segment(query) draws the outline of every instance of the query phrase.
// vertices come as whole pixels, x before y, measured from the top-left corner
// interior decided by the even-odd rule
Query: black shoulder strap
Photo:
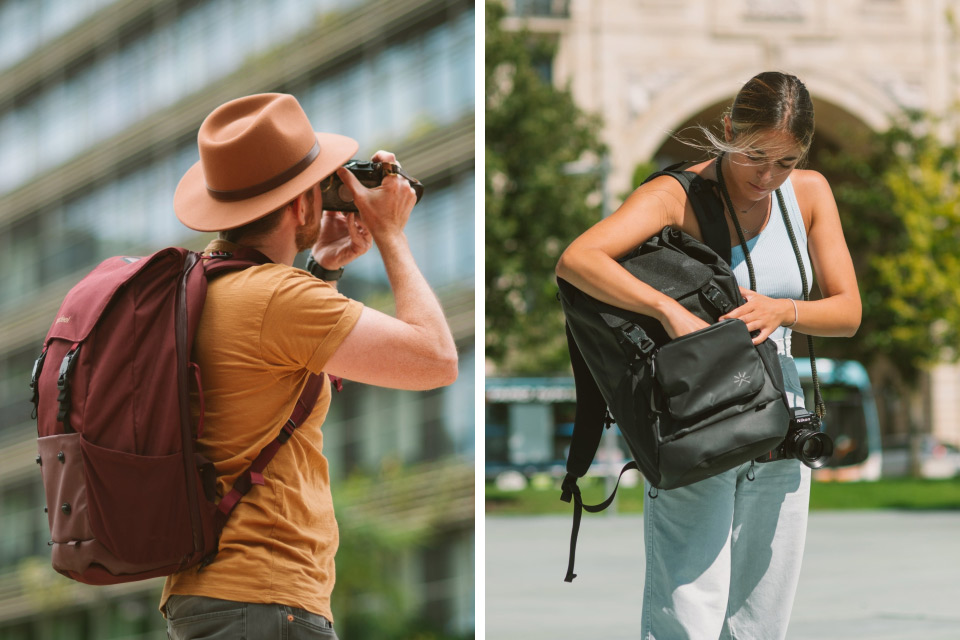
[[[597,452],[603,433],[607,410],[607,406],[597,385],[570,330],[569,325],[565,325],[569,353],[574,376],[576,399],[575,423],[566,465],[567,474],[573,478],[582,477],[586,474]]]
[[[721,201],[714,192],[710,182],[697,174],[686,169],[695,163],[684,162],[672,165],[649,176],[644,183],[660,176],[667,175],[677,180],[682,186],[690,199],[702,233],[704,243],[708,246],[729,264],[731,257],[730,239]]]

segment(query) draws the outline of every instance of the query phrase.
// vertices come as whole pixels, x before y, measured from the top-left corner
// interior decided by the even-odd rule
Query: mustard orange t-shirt
[[[198,440],[198,451],[214,463],[218,476],[218,496],[224,495],[261,450],[279,434],[311,372],[318,373],[358,320],[363,305],[339,294],[333,287],[303,271],[285,265],[267,264],[221,275],[210,282],[195,341],[194,358],[201,370],[205,411],[202,436]],[[329,600],[335,581],[334,558],[339,539],[329,485],[328,462],[324,456],[322,426],[331,401],[330,383],[326,381],[319,399],[310,416],[276,454],[263,473],[265,485],[255,485],[237,505],[224,528],[215,560],[201,571],[192,568],[166,578],[160,610],[171,594],[194,595],[246,602],[287,604],[333,619]],[[206,250],[229,250],[236,246],[217,239]]]

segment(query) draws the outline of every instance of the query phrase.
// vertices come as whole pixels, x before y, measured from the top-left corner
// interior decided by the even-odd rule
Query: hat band
[[[316,140],[307,155],[288,169],[265,181],[252,186],[233,190],[216,190],[206,186],[207,190],[211,197],[221,201],[230,202],[248,199],[262,194],[282,185],[301,173],[316,159],[320,151],[319,144]]]

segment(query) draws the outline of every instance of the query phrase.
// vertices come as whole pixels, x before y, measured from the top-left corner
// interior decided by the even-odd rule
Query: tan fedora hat
[[[357,151],[358,143],[349,137],[327,133],[315,132],[297,99],[288,94],[257,94],[227,102],[216,109],[203,121],[198,134],[200,160],[187,171],[178,184],[174,197],[174,208],[177,216],[186,226],[199,231],[219,231],[239,227],[271,213],[331,174]]]

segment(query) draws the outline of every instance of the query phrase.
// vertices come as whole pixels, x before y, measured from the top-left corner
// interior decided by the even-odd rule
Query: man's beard
[[[312,207],[308,214],[305,224],[298,226],[295,232],[295,240],[298,253],[306,250],[314,246],[319,238],[320,230],[320,221]]]

